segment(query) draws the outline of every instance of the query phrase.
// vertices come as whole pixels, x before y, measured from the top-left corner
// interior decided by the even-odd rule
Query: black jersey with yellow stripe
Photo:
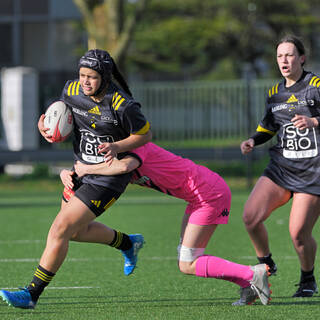
[[[74,131],[73,146],[75,159],[87,164],[94,164],[103,162],[103,154],[98,153],[98,145],[107,142],[111,143],[117,141],[127,138],[130,134],[143,134],[148,132],[150,125],[141,112],[140,104],[113,83],[109,85],[107,92],[103,100],[98,103],[94,101],[88,96],[84,95],[82,89],[78,80],[67,82],[63,90],[61,98],[71,109],[74,117]],[[90,175],[84,176],[83,182],[105,186],[117,191],[123,192],[132,174],[125,174],[114,176]],[[121,154],[117,156],[121,158]]]
[[[278,184],[292,191],[302,192],[320,195],[320,158],[319,154],[320,138],[320,132],[319,127],[303,130],[296,129],[290,120],[296,115],[304,115],[308,117],[320,117],[320,78],[313,73],[304,71],[300,79],[292,87],[285,87],[285,79],[268,90],[265,112],[263,117],[258,126],[257,131],[266,133],[277,136],[277,141],[275,145],[270,148],[270,153],[271,161],[265,173]]]

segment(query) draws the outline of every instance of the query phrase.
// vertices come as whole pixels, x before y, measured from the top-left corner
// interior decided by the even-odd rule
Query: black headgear
[[[79,68],[83,67],[92,69],[99,73],[102,79],[101,84],[97,91],[93,94],[95,96],[102,92],[111,80],[113,69],[114,63],[112,58],[107,51],[102,50],[98,49],[93,49],[85,53],[85,55],[80,58],[78,66]]]

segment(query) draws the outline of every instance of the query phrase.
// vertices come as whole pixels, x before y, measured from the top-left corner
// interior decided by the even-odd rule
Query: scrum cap
[[[112,58],[107,51],[102,50],[98,49],[93,49],[85,53],[85,55],[80,58],[78,66],[80,70],[81,67],[89,68],[96,71],[100,74],[102,79],[101,84],[98,90],[94,94],[95,96],[102,92],[110,81],[112,76],[113,69],[114,63]]]

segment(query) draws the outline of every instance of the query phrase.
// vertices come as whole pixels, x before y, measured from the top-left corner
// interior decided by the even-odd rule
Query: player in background
[[[270,162],[257,182],[244,207],[243,220],[256,252],[259,262],[268,264],[272,273],[276,273],[277,267],[271,256],[267,231],[264,222],[274,210],[285,204],[292,198],[292,203],[289,221],[289,232],[300,262],[301,272],[299,287],[292,297],[311,297],[318,291],[314,274],[314,267],[317,245],[315,240],[312,236],[312,231],[320,213],[320,158],[319,151],[320,133],[319,129],[320,111],[320,78],[311,72],[305,71],[303,67],[306,60],[304,45],[296,36],[287,36],[280,40],[276,47],[278,67],[284,79],[270,90],[267,97],[264,116],[258,126],[255,134],[247,140],[242,142],[240,147],[243,154],[251,152],[254,147],[267,141],[277,134],[277,143],[270,148]]]
[[[231,195],[230,189],[224,180],[216,173],[203,166],[197,165],[189,159],[185,159],[167,151],[152,143],[147,143],[142,147],[132,150],[129,155],[120,160],[114,159],[111,165],[104,163],[93,165],[88,165],[78,162],[74,165],[77,175],[83,177],[96,174],[107,175],[125,174],[134,170],[131,182],[160,191],[169,195],[185,200],[188,204],[182,220],[180,242],[178,249],[178,263],[180,271],[186,274],[195,275],[199,277],[214,278],[230,281],[240,286],[240,300],[233,305],[244,305],[253,303],[258,296],[264,305],[268,303],[270,295],[266,265],[247,266],[228,261],[218,257],[204,254],[205,249],[214,232],[219,224],[226,224],[229,218]],[[74,241],[92,241],[99,242],[99,238],[95,236],[101,228],[100,222],[91,222],[89,228],[74,235]],[[61,178],[66,188],[71,189],[75,187],[73,181],[74,171],[64,170],[61,173]]]
[[[144,144],[151,139],[150,125],[141,112],[139,103],[134,100],[125,81],[119,72],[112,58],[106,51],[95,49],[87,52],[79,61],[79,79],[67,82],[63,90],[61,98],[72,111],[74,119],[74,136],[73,140],[74,158],[88,164],[97,163],[112,159],[116,155],[121,159],[124,152]],[[125,189],[131,178],[131,173],[114,176],[87,176],[82,179],[78,188],[69,202],[62,206],[53,223],[48,234],[46,246],[32,280],[26,288],[20,291],[12,292],[1,290],[0,295],[9,305],[22,308],[34,308],[43,290],[50,282],[62,264],[67,254],[69,241],[73,235],[81,230],[90,228],[90,223],[112,205],[120,196]],[[125,270],[129,275],[133,270],[137,260],[137,253],[142,246],[144,241],[142,235],[128,235],[112,229],[104,225],[100,225],[100,229],[103,234],[99,241],[121,250],[125,258]],[[45,115],[41,115],[38,123],[39,131],[48,142],[52,142],[51,136],[47,134],[43,122]],[[103,151],[98,148],[104,142]],[[114,78],[120,86],[115,85]],[[99,232],[94,236],[99,237]]]

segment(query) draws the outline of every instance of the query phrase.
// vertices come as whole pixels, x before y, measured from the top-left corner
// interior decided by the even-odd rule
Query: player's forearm
[[[152,134],[150,130],[145,134],[141,135],[131,134],[128,138],[118,141],[114,142],[114,143],[117,147],[117,152],[119,153],[129,151],[139,147],[151,141],[152,137]]]
[[[77,164],[76,163],[75,167],[77,174],[81,176],[89,174],[98,175],[118,175],[127,173],[132,171],[137,168],[140,164],[138,160],[132,157],[128,157],[121,160],[115,159],[114,158],[112,162],[110,165],[107,163],[102,163],[93,165]]]
[[[92,165],[86,165],[86,174],[108,175],[117,175],[127,173],[127,168],[126,164],[116,159],[114,159],[111,164],[111,165],[104,163]]]

